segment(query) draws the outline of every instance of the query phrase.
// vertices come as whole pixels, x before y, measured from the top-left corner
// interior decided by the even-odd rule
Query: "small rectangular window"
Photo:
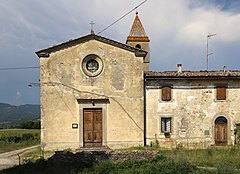
[[[219,100],[226,100],[226,85],[218,85],[220,86],[216,86],[216,99]]]
[[[162,101],[171,101],[172,95],[171,94],[171,90],[172,90],[170,86],[166,86],[162,87],[162,94],[161,98],[162,96]]]
[[[161,132],[168,133],[172,132],[171,131],[171,118],[170,117],[164,118],[166,117],[162,117],[161,120]]]

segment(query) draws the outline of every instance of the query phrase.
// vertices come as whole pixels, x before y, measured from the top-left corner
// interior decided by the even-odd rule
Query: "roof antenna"
[[[218,34],[210,34],[208,35],[207,36],[207,47],[206,60],[206,69],[208,72],[208,62],[209,56],[213,54],[214,53],[209,53],[208,43],[209,37],[210,39],[213,35],[214,36]]]

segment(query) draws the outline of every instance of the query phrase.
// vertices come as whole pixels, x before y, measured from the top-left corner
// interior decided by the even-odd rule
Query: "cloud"
[[[227,51],[228,45],[236,44],[240,47],[240,14],[231,12],[231,11],[222,10],[217,6],[212,3],[206,3],[203,5],[197,5],[193,9],[191,5],[192,1],[187,0],[183,1],[155,1],[149,4],[140,14],[142,14],[145,28],[152,28],[148,33],[152,39],[151,40],[153,46],[151,48],[152,54],[151,59],[153,63],[151,67],[155,70],[176,70],[176,64],[180,62],[188,69],[205,69],[206,40],[206,36],[211,33],[217,33],[216,37],[210,41],[210,46],[214,52],[214,56],[218,55],[217,59],[215,59],[215,63],[211,65],[211,69],[217,69],[222,66],[220,63],[232,56],[235,57],[235,55]],[[238,69],[236,62],[228,62],[228,67],[234,69]],[[225,54],[220,55],[216,53],[221,50],[225,50]],[[235,54],[240,54],[240,51],[235,51]]]
[[[188,42],[191,44],[198,44],[199,40],[206,39],[206,36],[211,33],[217,33],[217,35],[216,40],[222,42],[229,42],[240,41],[240,14],[232,14],[228,12],[220,11],[216,9],[210,10],[212,11],[207,11],[203,9],[199,9],[192,12],[190,12],[192,17],[191,16],[191,21],[190,21],[178,31],[178,38],[179,40]],[[188,38],[186,39],[183,38]]]
[[[210,39],[209,46],[210,51],[214,53],[211,57],[209,64],[210,69],[218,69],[224,64],[230,69],[239,69],[240,60],[238,60],[240,53],[240,4],[239,0],[231,0],[227,1],[219,0],[170,0],[149,0],[138,9],[140,18],[146,31],[150,38],[151,54],[151,68],[156,71],[165,70],[176,70],[176,63],[182,63],[184,69],[188,69],[197,70],[205,68],[206,42],[206,35],[212,33],[218,33],[215,37]],[[88,34],[90,31],[90,23],[93,19],[95,23],[94,27],[96,34],[143,1],[121,0],[90,0],[86,1],[72,0],[55,0],[41,1],[23,0],[19,1],[11,0],[6,1],[0,1],[0,48],[1,66],[7,67],[12,66],[39,66],[39,61],[34,52],[38,50]],[[39,94],[29,96],[29,92],[23,88],[28,85],[22,83],[38,81],[40,73],[36,72],[30,73],[27,71],[19,73],[7,73],[8,79],[16,83],[10,89],[5,85],[1,83],[1,90],[6,91],[14,97],[17,91],[21,91],[22,96],[20,97],[24,103],[29,103],[36,100]],[[135,15],[134,12],[129,15],[107,30],[101,33],[102,36],[125,43],[126,38],[129,33]],[[3,77],[1,73],[0,83]],[[10,99],[5,98],[6,101]]]
[[[211,5],[207,8],[204,6],[199,6],[192,9],[190,5],[192,2],[188,0],[182,1],[157,1],[149,3],[143,13],[139,13],[144,16],[144,25],[151,26],[150,34],[155,36],[153,37],[159,36],[164,39],[165,37],[170,38],[169,36],[174,39],[184,43],[194,44],[198,45],[200,40],[205,38],[207,34],[212,33],[218,33],[217,39],[224,42],[227,41],[231,42],[240,40],[240,14],[232,13],[227,11],[223,11],[216,7]],[[146,11],[152,11],[149,13]]]

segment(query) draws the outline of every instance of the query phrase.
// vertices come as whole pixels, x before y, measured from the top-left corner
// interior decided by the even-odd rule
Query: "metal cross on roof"
[[[94,31],[94,24],[95,24],[92,20],[90,24],[91,26],[91,34],[95,34]]]

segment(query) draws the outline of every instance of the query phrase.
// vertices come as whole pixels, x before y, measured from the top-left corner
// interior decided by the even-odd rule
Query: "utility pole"
[[[210,37],[211,38],[213,36],[218,35],[216,34],[210,34],[208,35],[207,36],[207,47],[206,60],[206,69],[208,72],[208,64],[209,56],[213,54],[214,53],[209,53],[208,43],[209,44],[208,42],[210,41],[208,41]]]

